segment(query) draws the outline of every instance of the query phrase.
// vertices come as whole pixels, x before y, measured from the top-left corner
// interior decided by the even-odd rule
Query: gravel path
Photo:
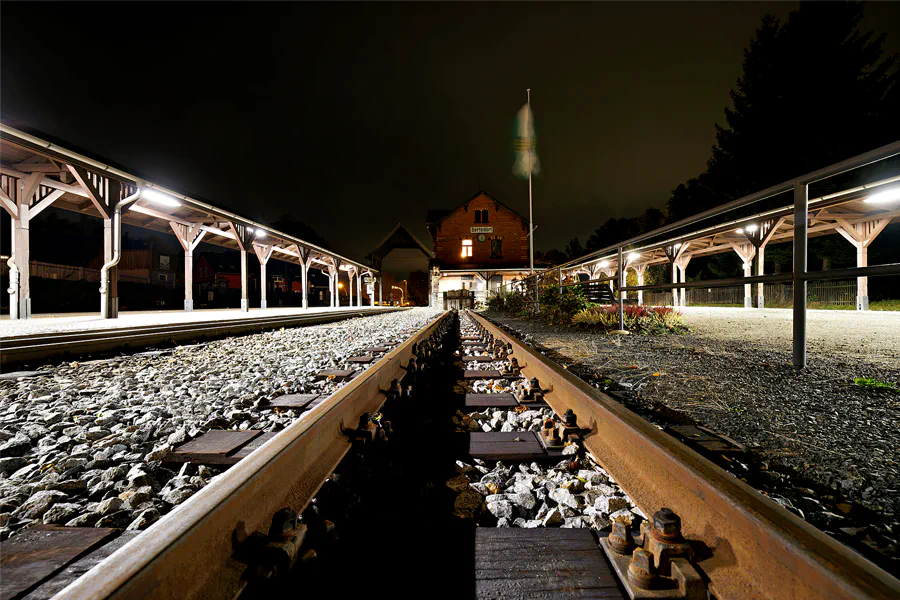
[[[190,497],[221,471],[187,464],[177,473],[163,466],[159,459],[171,448],[212,429],[279,431],[301,416],[295,412],[261,408],[261,401],[289,393],[331,394],[343,384],[313,380],[319,370],[351,368],[346,359],[378,343],[401,340],[439,315],[439,310],[420,308],[402,312],[226,339],[199,345],[43,369],[46,376],[0,382],[0,540],[24,527],[40,523],[145,528],[170,509]]]
[[[756,449],[774,463],[780,463],[895,521],[900,508],[900,426],[900,395],[869,390],[853,384],[854,377],[873,377],[882,381],[900,382],[900,316],[896,313],[867,314],[814,311],[809,315],[809,366],[799,373],[791,366],[789,310],[743,311],[739,309],[688,309],[684,318],[693,331],[684,335],[648,335],[614,336],[549,326],[536,321],[492,314],[491,318],[571,360],[590,367],[637,393],[638,399],[648,404],[662,404]]]

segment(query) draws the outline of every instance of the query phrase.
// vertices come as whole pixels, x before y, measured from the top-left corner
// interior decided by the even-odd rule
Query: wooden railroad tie
[[[486,355],[465,355],[462,357],[464,362],[481,362],[485,363],[490,362],[494,362],[495,360],[492,356]]]
[[[501,600],[526,597],[563,599],[574,598],[597,598],[622,599],[627,598],[620,589],[617,580],[589,529],[536,528],[532,529],[478,527],[475,531],[475,598]]]
[[[235,464],[275,436],[277,432],[270,432],[264,433],[258,430],[235,431],[217,430],[212,430],[197,438],[178,447],[170,452],[163,458],[163,462],[172,463],[189,463],[213,466],[229,466]]]
[[[372,355],[364,355],[360,356],[352,356],[346,360],[350,363],[359,364],[368,364],[373,362],[374,358]]]
[[[465,398],[465,407],[481,409],[491,407],[504,408],[517,406],[518,403],[513,395],[508,393],[486,394],[478,394],[468,393]]]
[[[317,373],[314,378],[316,380],[332,379],[336,382],[343,382],[352,379],[357,373],[357,371],[350,369],[341,370],[337,369],[333,369],[329,370],[324,370]]]

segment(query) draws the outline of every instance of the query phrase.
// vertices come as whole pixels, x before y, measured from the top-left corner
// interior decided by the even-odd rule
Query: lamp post
[[[400,305],[403,306],[404,304],[404,290],[398,286],[392,286],[392,289],[394,289],[398,290],[401,294],[401,301]]]

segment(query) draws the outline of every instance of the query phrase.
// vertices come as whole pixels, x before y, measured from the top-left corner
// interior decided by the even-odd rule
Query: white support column
[[[757,275],[760,276],[764,275],[765,244],[757,250]],[[765,305],[764,294],[764,283],[757,283],[757,308],[763,309]]]
[[[184,312],[191,312],[193,309],[193,252],[199,244],[207,231],[201,229],[202,223],[197,223],[190,226],[170,221],[170,226],[176,237],[183,248],[184,252]]]
[[[686,269],[691,259],[691,254],[682,254],[676,262],[680,276],[680,283],[686,283]],[[686,307],[686,292],[685,288],[679,288],[680,296],[680,307]]]
[[[310,259],[310,250],[307,248],[302,248],[298,246],[294,246],[301,263],[301,285],[302,289],[301,296],[301,306],[304,310],[308,309],[308,297],[309,293],[308,286],[308,272],[312,263]]]
[[[383,277],[379,277],[378,280],[378,292],[379,306],[383,306],[383,282],[382,284]]]
[[[263,245],[257,244],[253,244],[253,248],[260,264],[260,278],[261,300],[260,309],[267,309],[267,263],[271,256],[274,250],[274,244],[269,244]]]
[[[354,284],[353,286],[354,278],[354,270],[347,270],[348,282],[348,306],[353,308],[354,304]]]
[[[890,222],[890,218],[877,220],[861,221],[852,224],[842,219],[838,219],[838,225],[837,232],[854,245],[857,251],[857,267],[868,267],[868,247]],[[869,310],[868,283],[868,277],[857,277],[857,295],[856,306],[857,310]]]
[[[636,274],[638,286],[643,286],[645,281],[644,277],[647,266],[646,264],[639,264],[632,267]],[[637,299],[638,305],[643,305],[643,290],[639,290],[637,293]]]
[[[30,278],[30,219],[28,202],[18,201],[18,218],[13,220],[13,252],[14,262],[18,271],[18,284],[16,292],[17,300],[17,319],[31,319]]]
[[[362,278],[361,274],[357,273],[356,279],[357,289],[357,307],[363,307],[362,300]]]
[[[752,276],[752,262],[757,250],[751,243],[742,244],[732,243],[732,247],[743,262],[744,277],[748,277]],[[752,284],[745,284],[744,305],[745,308],[752,308]]]
[[[673,285],[678,283],[678,268],[676,264],[672,262],[672,283]],[[679,304],[678,288],[672,288],[673,304],[673,308],[677,308]]]
[[[249,312],[248,291],[248,255],[245,249],[240,249],[241,283],[241,312]]]

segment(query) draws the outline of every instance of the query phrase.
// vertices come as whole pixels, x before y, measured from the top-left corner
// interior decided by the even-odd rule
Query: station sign
[[[477,234],[493,234],[493,226],[470,226],[470,233]]]

